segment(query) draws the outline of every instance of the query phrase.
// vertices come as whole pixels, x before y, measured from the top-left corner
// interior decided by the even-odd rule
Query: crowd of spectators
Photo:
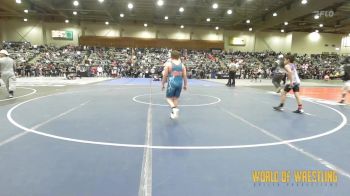
[[[33,46],[27,43],[3,43],[3,48],[8,50],[12,58],[16,59],[16,72],[19,77],[33,77],[44,76],[49,77],[66,76],[75,72],[78,76],[93,77],[149,77],[156,75],[160,76],[162,71],[163,64],[169,59],[170,50],[163,48],[107,48],[97,47],[75,46],[56,47],[52,46]],[[219,50],[205,51],[181,49],[182,57],[182,61],[186,64],[188,72],[189,78],[224,78],[228,77],[228,65],[232,63],[236,64],[238,68],[236,74],[237,78],[246,79],[267,78],[272,76],[274,69],[274,63],[280,53],[272,52],[227,52]],[[342,56],[334,55],[300,55],[296,57],[296,63],[299,74],[302,79],[324,79],[326,75],[331,78],[335,78],[340,75],[340,67],[339,62]]]
[[[299,74],[302,79],[324,79],[325,77],[334,78],[338,78],[341,74],[341,67],[340,62],[343,57],[339,55],[333,54],[324,54],[308,55],[296,55],[295,62],[296,60],[297,69]],[[258,54],[258,58],[264,65],[265,68],[272,64],[276,60],[278,55],[283,53],[268,52]]]

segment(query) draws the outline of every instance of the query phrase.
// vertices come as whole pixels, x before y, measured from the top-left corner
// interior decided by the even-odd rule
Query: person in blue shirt
[[[167,82],[166,98],[171,108],[171,112],[170,116],[172,120],[173,119],[178,118],[179,114],[178,104],[178,100],[180,96],[182,89],[187,90],[188,86],[187,76],[186,69],[185,65],[181,62],[180,56],[180,52],[179,52],[175,50],[171,52],[171,59],[168,60],[164,65],[162,84],[162,90],[166,89],[165,88],[165,83]]]

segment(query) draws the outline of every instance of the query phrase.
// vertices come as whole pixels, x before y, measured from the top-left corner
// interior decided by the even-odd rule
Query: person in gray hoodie
[[[280,93],[282,89],[281,82],[282,81],[284,81],[285,84],[286,74],[283,68],[284,66],[284,60],[283,55],[279,55],[278,58],[278,60],[274,62],[273,69],[274,67],[273,73],[272,82],[276,89],[276,92],[279,93]]]

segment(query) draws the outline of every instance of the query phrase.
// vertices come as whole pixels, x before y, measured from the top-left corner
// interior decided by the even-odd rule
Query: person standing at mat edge
[[[299,114],[303,113],[303,111],[302,102],[299,94],[300,88],[300,84],[301,82],[297,72],[296,66],[294,63],[294,58],[291,54],[287,54],[284,59],[284,68],[287,74],[288,80],[291,82],[285,86],[281,93],[281,102],[279,106],[275,107],[272,107],[276,110],[282,110],[285,102],[286,98],[288,92],[293,89],[294,95],[296,99],[298,106],[297,110],[294,111],[294,113],[299,113]]]
[[[165,88],[165,83],[168,82],[167,85],[166,95],[167,101],[169,104],[172,110],[170,115],[171,119],[173,119],[178,118],[179,114],[178,104],[178,100],[180,96],[182,88],[182,86],[184,90],[187,90],[187,82],[188,84],[187,77],[186,68],[183,64],[180,59],[180,52],[173,50],[171,53],[171,59],[164,64],[164,67],[162,83],[162,90],[166,89]]]
[[[350,93],[350,56],[348,56],[342,60],[341,63],[343,66],[344,73],[342,77],[342,79],[344,82],[345,83],[343,88],[342,97],[339,103],[345,103],[346,94],[349,93]]]
[[[231,86],[235,87],[236,69],[237,70],[239,66],[237,61],[237,63],[235,63],[233,59],[232,59],[230,64],[228,65],[229,73],[229,78],[227,83],[226,86],[231,87]]]
[[[282,89],[281,82],[282,80],[285,84],[285,73],[283,69],[284,65],[284,59],[282,54],[278,56],[278,60],[274,62],[273,67],[273,73],[272,82],[276,89],[276,93],[280,93]]]
[[[13,59],[9,57],[9,53],[5,50],[1,50],[0,53],[0,68],[1,78],[4,82],[6,86],[7,90],[9,94],[9,98],[13,98],[15,89],[16,89],[15,82],[16,82],[15,71],[15,63]]]

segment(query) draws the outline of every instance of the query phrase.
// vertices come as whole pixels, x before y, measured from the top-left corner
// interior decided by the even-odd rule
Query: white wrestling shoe
[[[170,113],[170,118],[173,119],[175,119],[175,116],[173,112]]]
[[[179,109],[177,108],[173,108],[173,113],[175,118],[178,118],[179,116]]]

